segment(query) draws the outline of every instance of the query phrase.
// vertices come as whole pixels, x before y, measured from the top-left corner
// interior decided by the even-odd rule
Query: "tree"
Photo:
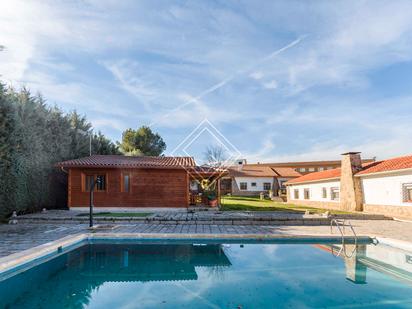
[[[85,117],[74,111],[69,114],[64,114],[57,106],[49,107],[42,95],[32,95],[28,89],[23,88],[19,91],[7,87],[0,82],[0,219],[8,216],[14,211],[22,212],[35,211],[44,207],[49,208],[66,207],[67,187],[67,176],[53,165],[58,162],[89,155],[89,134],[92,130],[92,126]],[[92,150],[94,154],[119,154],[117,146],[100,132],[92,137]],[[87,134],[79,134],[82,129]]]
[[[218,145],[207,146],[205,153],[204,153],[206,164],[207,166],[218,167],[222,167],[227,159],[228,155],[227,156],[227,152],[222,146]]]
[[[139,155],[154,156],[158,156],[162,154],[166,148],[166,145],[162,138],[158,133],[154,133],[150,128],[151,127],[143,126],[135,130],[130,128],[124,131],[122,135],[122,142],[118,144],[121,151],[123,153],[126,155]]]
[[[92,153],[95,154],[105,155],[116,154],[121,154],[118,148],[119,147],[107,138],[99,131],[98,132],[98,133],[93,135],[92,140]]]

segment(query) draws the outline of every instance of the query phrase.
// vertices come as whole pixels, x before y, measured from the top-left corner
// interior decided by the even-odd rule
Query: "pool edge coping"
[[[60,252],[63,254],[75,247],[87,242],[95,240],[119,240],[123,239],[130,240],[134,239],[139,240],[235,240],[284,240],[291,239],[295,240],[302,239],[310,239],[322,241],[341,238],[330,234],[317,234],[313,235],[307,234],[216,234],[192,234],[188,233],[184,234],[166,233],[110,233],[104,232],[92,233],[80,233],[69,235],[54,241],[49,242],[0,258],[0,277],[17,269],[28,267],[29,269],[32,264],[48,257],[53,258]],[[412,243],[395,239],[377,236],[363,235],[359,235],[358,238],[363,238],[376,239],[381,244],[405,250],[412,252]],[[345,236],[345,239],[353,239],[353,236]]]

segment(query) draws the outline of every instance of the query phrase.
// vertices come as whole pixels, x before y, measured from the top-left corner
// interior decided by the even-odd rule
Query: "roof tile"
[[[368,165],[365,169],[359,172],[358,175],[362,175],[366,174],[382,172],[398,170],[407,169],[412,168],[412,155],[408,155],[410,156],[404,156],[390,159],[376,162],[373,164]]]
[[[195,166],[195,162],[193,157],[163,157],[141,156],[106,155],[92,155],[92,156],[76,159],[60,162],[55,165],[59,167],[93,167],[100,168],[104,167],[111,168],[167,168],[190,167]]]
[[[363,169],[356,174],[359,175],[365,175],[373,173],[392,171],[412,168],[412,155],[407,156],[399,157],[381,161],[373,162],[368,162],[363,164]],[[340,178],[341,172],[340,168],[333,169],[317,172],[307,174],[301,177],[296,178],[288,181],[287,184],[301,183],[322,180],[329,179]]]

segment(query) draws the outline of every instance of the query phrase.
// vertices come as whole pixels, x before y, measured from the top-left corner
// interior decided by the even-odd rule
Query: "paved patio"
[[[139,222],[152,223],[185,224],[192,223],[209,225],[211,224],[254,225],[329,225],[331,218],[336,216],[327,217],[320,214],[308,214],[292,212],[278,211],[220,211],[216,210],[191,212],[185,211],[162,211],[146,212],[148,216],[137,217],[127,216],[127,213],[121,217],[99,216],[95,216],[95,222],[105,223],[107,221],[121,223],[135,223]],[[27,223],[46,222],[73,223],[86,223],[89,219],[84,210],[75,210],[50,210],[43,213],[28,214],[19,217],[19,221]],[[363,220],[385,220],[390,218],[380,215],[367,214],[359,213],[345,214],[336,215],[340,218],[345,218]],[[102,212],[101,208],[94,212],[97,213]]]
[[[270,225],[270,226],[210,224],[174,224],[142,223],[133,224],[121,224],[116,228],[112,230],[106,230],[105,233],[141,233],[182,234],[229,234],[298,235],[306,236],[315,235],[329,235],[333,236],[340,235],[335,228],[334,234],[330,234],[330,226],[304,226]],[[86,224],[60,224],[57,222],[45,223],[21,223],[14,225],[0,224],[0,257],[2,257],[74,234],[86,232],[89,232]],[[351,222],[356,231],[357,235],[370,236],[377,236],[412,242],[412,223],[389,220],[352,220]],[[347,236],[352,236],[352,232],[347,227],[346,232]]]

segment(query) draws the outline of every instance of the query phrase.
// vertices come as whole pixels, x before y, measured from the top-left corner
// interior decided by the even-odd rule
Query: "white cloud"
[[[329,4],[300,4],[275,2],[245,3],[236,7],[191,3],[159,6],[150,1],[116,3],[115,1],[55,2],[16,1],[0,1],[0,44],[7,48],[0,52],[0,78],[15,85],[26,84],[33,92],[42,91],[49,101],[85,111],[96,121],[98,127],[119,130],[122,123],[154,123],[160,127],[176,128],[189,127],[206,118],[231,128],[227,135],[235,135],[241,127],[244,137],[256,151],[255,155],[262,161],[266,158],[283,159],[282,155],[274,156],[274,151],[288,154],[288,158],[304,156],[330,156],[342,149],[362,147],[374,154],[387,155],[405,152],[404,140],[410,141],[400,130],[408,120],[393,118],[392,113],[408,113],[411,109],[399,108],[403,103],[398,100],[386,102],[393,107],[375,109],[376,94],[370,81],[370,73],[379,68],[403,61],[412,60],[412,20],[410,16],[412,3],[408,1],[385,2],[351,1]],[[338,133],[347,125],[359,126],[359,133],[344,137]],[[306,141],[291,151],[287,146],[293,142],[291,133]],[[104,80],[98,64],[109,70],[115,82]],[[317,92],[318,86],[326,86],[331,93]],[[272,143],[270,139],[286,136],[281,142]],[[121,119],[109,122],[108,114]],[[335,135],[344,139],[332,144]],[[299,133],[292,130],[297,127],[304,127]],[[260,89],[251,79],[255,80],[264,88]],[[269,131],[275,131],[277,135],[265,134]],[[382,121],[389,116],[392,121]],[[285,46],[289,41],[293,48]],[[385,148],[385,142],[392,146]],[[270,92],[263,89],[276,89]]]
[[[263,73],[259,71],[254,71],[256,72],[253,72],[249,75],[252,79],[259,80],[263,78],[264,76],[264,74]]]
[[[276,80],[271,80],[271,81],[264,83],[263,86],[268,89],[274,89],[278,88],[278,82],[277,84]]]
[[[156,89],[152,89],[153,86],[143,78],[143,70],[140,68],[138,63],[126,60],[122,60],[114,63],[105,63],[106,68],[110,71],[123,89],[134,96],[145,106],[146,110],[150,110],[150,101],[154,99],[157,93]]]

